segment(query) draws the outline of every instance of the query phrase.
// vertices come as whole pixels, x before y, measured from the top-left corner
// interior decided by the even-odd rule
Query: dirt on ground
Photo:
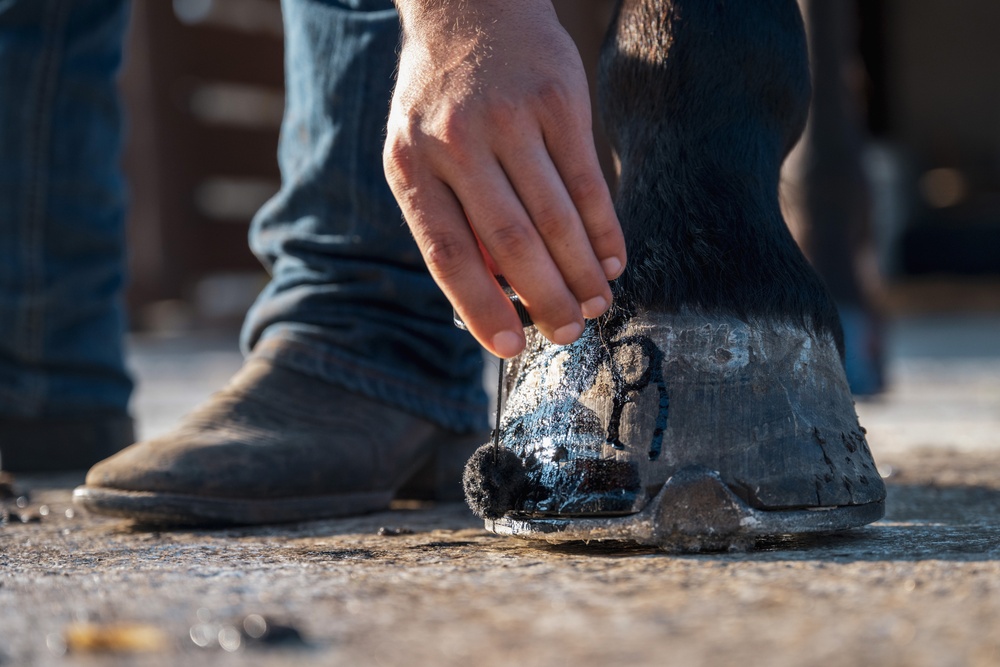
[[[886,519],[863,529],[836,535],[765,540],[746,552],[672,556],[650,548],[599,543],[553,546],[491,535],[462,505],[406,506],[360,518],[263,528],[161,531],[85,514],[71,507],[70,491],[79,478],[24,477],[8,480],[7,519],[0,527],[0,665],[519,665],[704,665],[949,666],[1000,665],[1000,362],[917,362],[903,358],[893,363],[893,389],[880,399],[857,404],[889,491]]]
[[[749,552],[678,556],[623,544],[546,545],[493,536],[462,505],[412,506],[355,519],[251,529],[157,531],[79,513],[71,507],[68,479],[36,478],[18,482],[24,508],[8,500],[9,520],[0,530],[0,664],[206,664],[484,665],[731,664],[762,665],[1000,665],[1000,455],[930,451],[915,452],[904,461],[886,461],[890,494],[886,519],[870,527],[839,535],[765,541]],[[279,628],[276,638],[254,638],[248,620]]]

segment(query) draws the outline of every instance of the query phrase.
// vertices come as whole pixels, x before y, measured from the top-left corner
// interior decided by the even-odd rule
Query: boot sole
[[[760,538],[787,535],[837,532],[859,527],[881,519],[884,515],[884,501],[831,507],[764,511],[750,507],[727,487],[717,472],[691,465],[673,475],[640,513],[619,517],[579,518],[520,518],[515,515],[485,521],[486,529],[502,535],[553,542],[584,541],[622,541],[654,546],[666,551],[681,552],[740,550],[749,548]]]
[[[261,500],[215,498],[151,492],[131,491],[97,487],[82,486],[75,489],[73,495],[74,503],[92,513],[129,519],[139,524],[183,526],[213,526],[288,523],[359,515],[386,509],[395,495],[390,491]]]

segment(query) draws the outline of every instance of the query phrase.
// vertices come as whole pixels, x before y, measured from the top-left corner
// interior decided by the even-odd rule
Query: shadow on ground
[[[404,561],[419,550],[440,558],[471,558],[487,553],[557,558],[562,556],[604,558],[677,557],[647,546],[610,542],[550,544],[495,536],[483,530],[481,523],[461,504],[413,504],[361,517],[276,526],[203,529],[167,529],[120,522],[102,522],[102,530],[119,538],[228,541],[284,540],[297,546],[282,553],[284,557],[305,562],[343,562],[378,559]],[[872,526],[843,533],[777,537],[759,540],[754,548],[744,552],[692,554],[681,556],[744,561],[810,560],[849,561],[1000,561],[1000,489],[980,484],[909,482],[898,472],[899,481],[889,479],[886,517]],[[345,547],[309,546],[310,540],[353,544]]]

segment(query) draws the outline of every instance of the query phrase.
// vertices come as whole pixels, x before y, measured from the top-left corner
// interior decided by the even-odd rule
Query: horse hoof
[[[752,321],[693,313],[669,314],[645,309],[630,316],[592,321],[579,341],[560,348],[531,331],[527,350],[510,364],[507,379],[509,393],[501,426],[500,447],[521,460],[516,493],[506,493],[501,508],[494,501],[488,526],[499,532],[552,539],[553,535],[573,535],[572,539],[615,539],[604,534],[622,534],[622,525],[654,524],[660,528],[632,530],[630,540],[665,546],[671,541],[664,535],[729,535],[734,540],[760,535],[849,528],[879,519],[886,491],[858,421],[840,357],[831,334],[811,332],[799,324]],[[704,501],[684,503],[685,494],[705,494],[722,498],[713,512]],[[684,525],[683,530],[663,528],[667,525]]]

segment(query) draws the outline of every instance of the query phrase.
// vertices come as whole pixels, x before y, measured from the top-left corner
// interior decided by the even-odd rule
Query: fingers
[[[493,353],[506,358],[521,351],[525,341],[515,312],[491,276],[501,272],[518,294],[540,332],[555,344],[570,344],[583,332],[585,318],[599,317],[612,303],[607,279],[618,275],[624,262],[624,244],[595,155],[591,163],[598,179],[592,187],[571,189],[555,165],[537,124],[522,122],[519,132],[509,132],[494,146],[482,140],[463,142],[460,150],[454,142],[425,142],[416,150],[412,143],[423,141],[417,132],[408,132],[411,141],[386,146],[386,173],[431,273],[477,339]],[[580,183],[587,174],[578,169],[569,171]]]
[[[545,106],[547,111],[541,117],[544,140],[554,165],[586,232],[590,246],[601,265],[607,279],[612,280],[621,275],[627,260],[624,238],[607,185],[602,173],[593,140],[589,107],[562,105],[553,102]],[[567,118],[577,121],[567,123]]]
[[[484,163],[481,167],[461,180],[453,177],[449,180],[482,244],[520,298],[541,333],[556,344],[569,344],[578,338],[583,329],[584,323],[579,302],[567,286],[560,270],[498,162]]]
[[[448,187],[436,179],[427,177],[419,187],[400,190],[396,194],[418,246],[432,276],[456,309],[470,332],[487,350],[499,357],[508,358],[516,355],[524,348],[525,340],[520,319],[490,271],[479,249],[476,238],[467,222],[462,208]]]
[[[590,319],[603,315],[611,302],[611,293],[604,270],[593,247],[580,215],[540,136],[530,139],[522,146],[515,146],[511,154],[504,157],[503,167],[533,225],[543,242],[563,281],[576,300],[584,317]]]

